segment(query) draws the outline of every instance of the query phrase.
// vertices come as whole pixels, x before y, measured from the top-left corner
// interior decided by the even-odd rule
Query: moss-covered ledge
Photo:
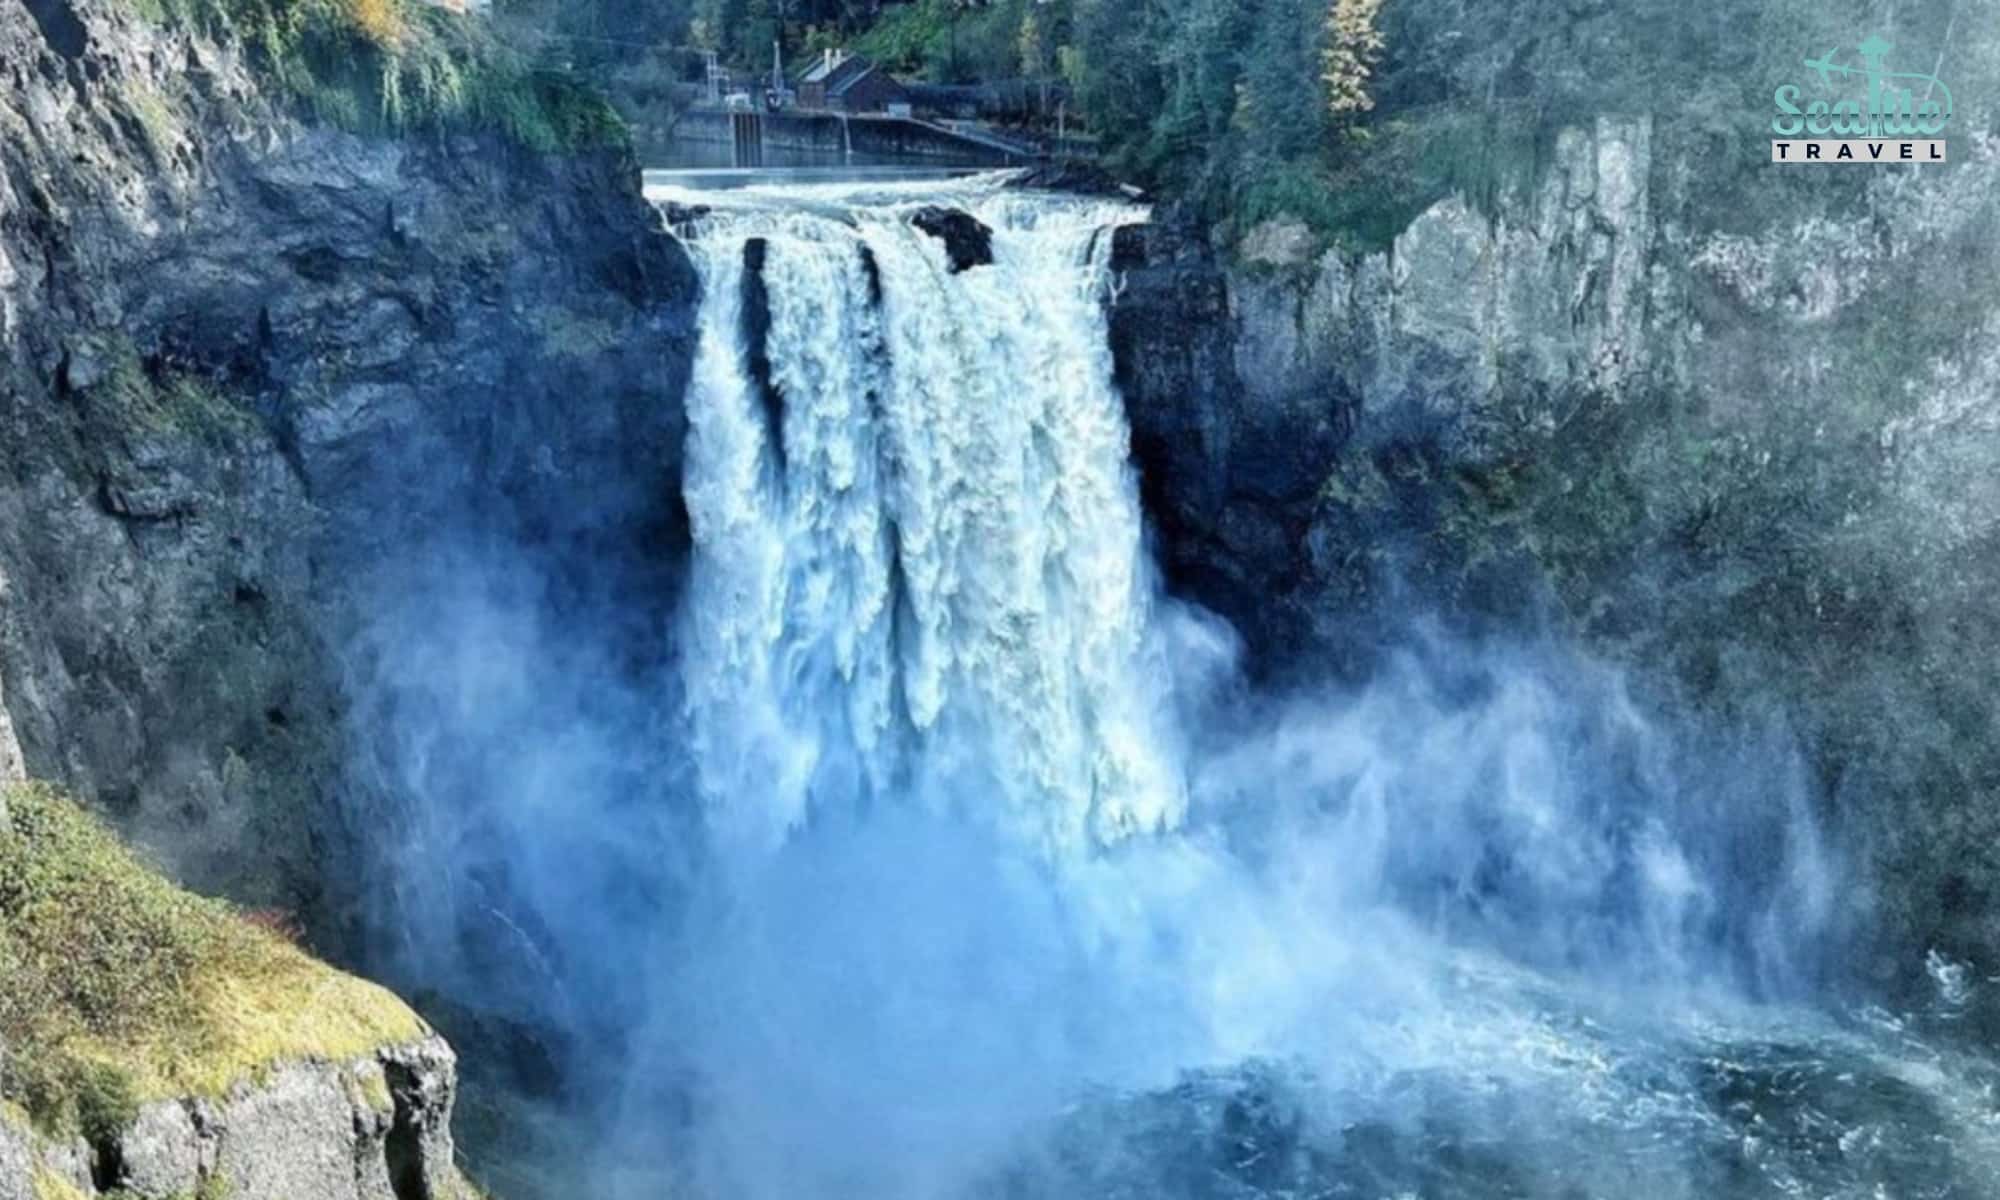
[[[325,966],[290,941],[280,920],[188,894],[159,877],[57,789],[33,784],[0,787],[0,1200],[36,1200],[115,1193],[157,1199],[228,1195],[237,1200],[401,1200],[459,1195],[448,1126],[456,1079],[452,1052],[412,1010],[385,989]]]
[[[499,36],[490,20],[419,0],[116,0],[144,23],[241,46],[251,66],[272,86],[273,96],[296,103],[307,115],[353,132],[393,135],[432,132],[493,132],[538,153],[556,153],[627,146],[630,138],[623,120],[603,96],[565,71]]]

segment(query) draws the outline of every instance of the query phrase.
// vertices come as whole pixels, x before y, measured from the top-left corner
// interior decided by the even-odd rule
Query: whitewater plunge
[[[946,184],[777,188],[673,197],[705,287],[684,486],[696,546],[681,627],[684,732],[713,867],[668,955],[677,963],[643,1060],[674,1061],[696,1081],[685,1179],[696,1194],[763,1197],[1146,1196],[1970,1196],[1994,1180],[2000,1123],[1990,1067],[1956,1065],[1881,1013],[1839,1022],[1800,1013],[1839,925],[1839,873],[1808,817],[1796,761],[1756,736],[1669,734],[1638,710],[1614,675],[1568,654],[1424,642],[1364,691],[1259,700],[1233,684],[1230,634],[1160,595],[1150,564],[1106,331],[1111,230],[1145,215],[1126,204],[1015,193],[990,178]],[[950,210],[991,231],[991,261],[969,266],[938,231]]]
[[[700,219],[690,240],[707,291],[691,403],[686,492],[697,551],[685,630],[687,702],[703,801],[719,829],[767,847],[804,824],[817,807],[869,805],[891,797],[978,814],[1059,856],[1178,825],[1185,808],[1183,774],[1163,726],[1164,651],[1152,627],[1155,599],[1104,320],[1111,228],[1145,215],[1126,206],[1031,197],[985,186],[951,197],[991,231],[991,261],[958,270],[946,242],[912,223],[927,201],[817,189],[770,198],[752,191]]]

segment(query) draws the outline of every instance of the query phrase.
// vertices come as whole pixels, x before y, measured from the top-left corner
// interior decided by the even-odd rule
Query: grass
[[[393,1112],[394,1102],[385,1074],[379,1070],[371,1070],[358,1077],[356,1085],[362,1100],[370,1110],[385,1115]]]
[[[116,1133],[150,1100],[187,1095],[216,1096],[284,1061],[348,1062],[427,1035],[427,1026],[387,990],[324,966],[278,935],[247,920],[230,906],[183,892],[150,870],[104,828],[54,788],[30,784],[7,789],[0,828],[0,1094],[44,1131],[99,1139]]]
[[[90,387],[115,412],[131,418],[139,428],[161,433],[182,434],[221,442],[256,426],[255,413],[231,397],[223,381],[201,372],[160,362],[150,367],[135,345],[120,334],[95,337],[88,349],[103,362],[103,374]]]
[[[1343,139],[1338,153],[1305,161],[1254,160],[1242,162],[1226,176],[1227,196],[1218,198],[1217,217],[1225,217],[1224,235],[1239,237],[1262,221],[1287,217],[1302,219],[1323,242],[1355,252],[1382,252],[1427,208],[1452,195],[1462,196],[1476,211],[1492,216],[1508,195],[1531,195],[1551,158],[1557,127],[1529,106],[1499,106],[1484,112],[1449,104],[1398,113]]]
[[[629,132],[609,102],[561,70],[535,60],[499,39],[488,20],[450,12],[419,0],[130,0],[142,17],[162,25],[186,28],[244,45],[256,69],[277,83],[284,95],[318,119],[357,132],[394,135],[430,132],[495,132],[540,154],[626,146]]]
[[[33,1200],[88,1200],[83,1192],[70,1182],[43,1166],[36,1166],[31,1179]]]

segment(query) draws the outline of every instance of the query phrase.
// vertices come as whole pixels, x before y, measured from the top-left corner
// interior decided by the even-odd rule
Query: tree
[[[1041,24],[1032,6],[1022,15],[1018,36],[1020,64],[1023,75],[1032,79],[1038,79],[1048,75],[1050,54]]]
[[[1232,141],[1237,152],[1269,161],[1289,161],[1311,157],[1324,146],[1330,118],[1316,80],[1323,68],[1323,31],[1328,0],[1263,0],[1246,32]]]
[[[1330,108],[1337,116],[1346,117],[1371,110],[1375,105],[1367,87],[1386,43],[1375,22],[1384,0],[1333,0],[1327,19],[1329,39],[1324,58]]]

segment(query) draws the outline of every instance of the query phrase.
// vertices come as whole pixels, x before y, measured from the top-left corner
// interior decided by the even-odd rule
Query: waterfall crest
[[[771,203],[753,189],[724,198],[689,231],[705,286],[685,488],[697,550],[684,620],[687,714],[700,793],[722,841],[771,846],[826,806],[879,804],[895,797],[992,820],[1058,856],[1178,824],[1187,801],[1154,682],[1165,677],[1125,417],[1113,381],[1104,310],[1111,227],[1144,215],[1127,205],[1002,193],[986,182],[951,197],[993,231],[993,263],[954,273],[945,243],[911,223],[918,206],[899,196],[819,189]]]

